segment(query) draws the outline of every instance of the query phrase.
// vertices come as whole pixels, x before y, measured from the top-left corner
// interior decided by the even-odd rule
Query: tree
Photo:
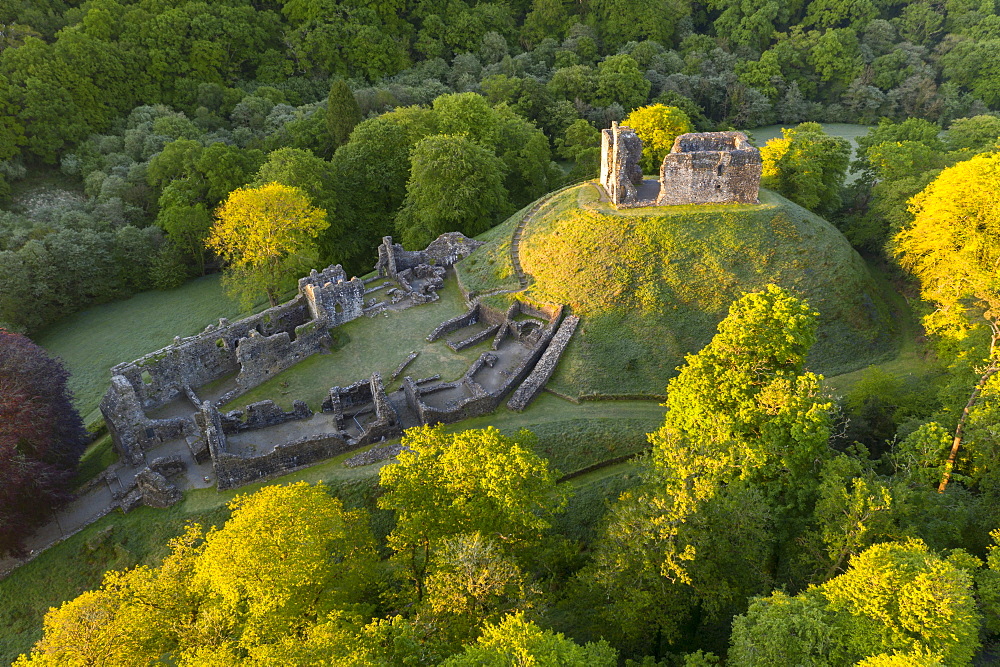
[[[926,188],[910,201],[910,210],[914,215],[913,225],[897,234],[894,240],[894,251],[903,267],[909,270],[920,282],[921,295],[937,307],[923,319],[928,330],[962,338],[982,320],[988,325],[992,338],[981,375],[958,422],[947,468],[939,490],[945,490],[962,441],[963,428],[983,389],[1000,367],[1000,351],[996,348],[1000,337],[1000,292],[996,284],[996,265],[1000,258],[1000,245],[997,241],[1000,230],[1000,216],[991,203],[991,195],[1000,185],[1000,153],[976,156],[946,169]]]
[[[945,559],[936,555],[917,539],[901,543],[884,543],[870,547],[853,559],[846,573],[793,597],[780,593],[754,601],[747,613],[734,621],[730,663],[737,667],[778,664],[853,664],[862,659],[871,659],[864,664],[934,664],[935,655],[941,664],[970,664],[979,646],[980,617],[972,593],[972,575],[967,566],[978,567],[978,561],[963,552]],[[918,663],[893,663],[887,659],[892,653],[922,656]]]
[[[243,188],[233,191],[216,212],[216,220],[206,244],[229,263],[224,278],[229,292],[237,296],[246,308],[261,289],[265,292],[271,305],[276,305],[285,285],[305,270],[309,261],[315,258],[316,250],[314,238],[328,226],[325,211],[311,206],[307,197],[300,189],[272,182],[256,188]]]
[[[596,177],[600,166],[600,149],[601,135],[590,123],[582,119],[578,119],[566,129],[564,138],[557,138],[555,142],[558,154],[563,158],[574,161],[574,166],[568,177],[570,181]]]
[[[797,204],[821,214],[831,213],[840,206],[840,191],[845,179],[850,155],[850,145],[846,140],[826,134],[818,123],[806,122],[793,129],[782,129],[782,138],[769,140],[761,150],[763,162],[762,185],[774,189]]]
[[[412,151],[411,172],[403,205],[396,217],[396,229],[407,248],[422,248],[443,233],[457,230],[471,237],[482,233],[510,213],[510,204],[504,182],[505,164],[490,151],[463,136],[435,135],[421,140]]]
[[[200,274],[205,275],[205,243],[212,226],[212,217],[205,205],[200,203],[193,205],[184,205],[161,208],[157,218],[157,224],[168,233],[175,247],[193,261]]]
[[[322,484],[315,486],[300,482],[284,486],[268,486],[253,494],[238,495],[229,505],[233,514],[222,529],[213,529],[205,536],[205,547],[194,568],[192,584],[219,598],[231,615],[238,617],[244,614],[242,644],[252,645],[274,641],[328,610],[364,601],[364,593],[371,584],[377,559],[366,516],[359,511],[346,512],[340,501],[330,496]]]
[[[234,513],[222,528],[213,528],[206,534],[198,524],[189,525],[182,535],[168,542],[169,553],[159,567],[139,566],[127,571],[105,573],[102,586],[48,611],[43,635],[30,656],[22,656],[17,665],[146,664],[168,656],[179,665],[225,664],[271,664],[313,664],[295,659],[326,654],[350,655],[355,645],[376,643],[364,640],[362,604],[371,597],[377,559],[365,511],[348,511],[322,487],[301,482],[284,486],[268,486],[255,493],[237,496],[229,505]],[[330,646],[334,638],[344,648]]]
[[[354,94],[343,78],[339,77],[333,80],[327,100],[326,123],[334,150],[347,142],[351,132],[362,119],[361,111]]]
[[[66,384],[69,376],[62,364],[24,336],[0,329],[0,554],[20,553],[24,540],[34,528],[42,524],[71,497],[70,481],[88,441],[81,419],[72,405]]]
[[[995,150],[1000,140],[1000,118],[990,115],[981,115],[968,118],[955,119],[949,127],[944,136],[947,149],[954,151],[964,150],[975,152]]]
[[[648,98],[652,83],[644,77],[636,62],[631,56],[621,54],[607,57],[598,65],[597,84],[597,92],[594,99],[595,104],[606,106],[616,103],[621,105],[627,111],[635,108],[645,103]]]
[[[743,605],[747,597],[768,588],[769,581],[759,564],[768,561],[775,546],[774,534],[783,532],[796,513],[808,508],[819,463],[829,457],[830,405],[819,396],[819,376],[803,371],[807,353],[815,339],[817,313],[782,289],[770,284],[765,291],[748,294],[734,302],[711,342],[697,354],[690,355],[667,389],[667,412],[663,427],[648,437],[654,449],[644,485],[623,495],[613,510],[595,551],[593,576],[612,601],[612,616],[620,618],[623,634],[647,639],[677,639],[685,616],[699,601],[709,614],[722,617]]]
[[[443,540],[451,536],[477,532],[510,548],[535,543],[549,526],[549,516],[565,502],[555,488],[556,473],[549,469],[547,462],[530,451],[533,435],[523,430],[515,439],[504,436],[494,428],[467,430],[456,434],[446,433],[441,425],[412,428],[405,432],[402,443],[405,447],[394,464],[385,465],[380,471],[380,484],[387,492],[379,498],[379,507],[396,511],[396,526],[388,538],[389,544],[407,564],[416,585],[418,598],[424,595],[424,575],[432,555]]]
[[[524,619],[523,614],[509,615],[499,623],[486,625],[482,635],[475,644],[466,647],[465,651],[442,662],[443,667],[504,667],[508,665],[559,665],[569,667],[612,667],[617,664],[617,652],[605,641],[580,645],[566,638],[561,634],[539,628],[535,623]]]
[[[692,125],[687,115],[680,108],[659,104],[637,108],[625,118],[622,124],[632,128],[643,142],[642,161],[642,168],[645,173],[658,173],[664,158],[672,149],[676,137],[692,131]]]
[[[322,256],[328,257],[345,253],[349,259],[343,266],[359,269],[373,265],[374,257],[370,255],[383,236],[393,233],[393,220],[406,195],[406,186],[409,173],[409,156],[414,144],[433,130],[428,125],[431,112],[417,114],[426,122],[418,122],[405,110],[397,110],[362,122],[355,129],[349,142],[337,150],[331,162],[338,205],[338,217],[343,218],[343,228],[352,232],[342,237],[337,245],[329,246],[330,235],[326,234],[320,237]]]

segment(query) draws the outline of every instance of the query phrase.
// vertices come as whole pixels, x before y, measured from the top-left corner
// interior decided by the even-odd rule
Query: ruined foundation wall
[[[314,414],[305,402],[300,400],[293,401],[293,410],[286,412],[272,400],[264,400],[247,405],[244,410],[231,411],[221,415],[221,422],[224,433],[231,434],[251,430],[257,430],[282,424],[289,421],[307,419]]]
[[[266,478],[271,477],[330,458],[354,448],[341,434],[327,433],[307,437],[285,444],[276,446],[272,451],[264,455],[246,458],[227,452],[212,456],[218,489],[223,490],[234,488]]]
[[[100,408],[110,432],[117,452],[122,459],[132,465],[138,465],[143,459],[143,452],[169,440],[197,434],[196,424],[190,418],[151,419],[146,416],[135,390],[125,377],[113,376],[111,386],[101,401]]]
[[[222,319],[218,325],[211,325],[203,332],[192,337],[175,339],[174,343],[134,361],[116,365],[111,370],[112,376],[122,376],[131,384],[145,410],[155,409],[182,395],[186,385],[195,388],[239,371],[240,367],[236,351],[237,343],[252,332],[265,337],[283,333],[294,334],[297,327],[309,321],[309,313],[304,299],[300,296],[292,300],[233,323]]]
[[[507,405],[510,410],[522,411],[542,390],[554,372],[560,358],[576,329],[580,318],[572,314],[564,320],[541,357],[528,376],[513,394]]]
[[[470,367],[461,379],[452,383],[443,383],[427,387],[418,386],[411,377],[405,377],[402,386],[407,403],[417,414],[423,424],[452,423],[473,417],[485,415],[494,411],[513,387],[523,382],[541,358],[555,334],[562,315],[562,306],[552,308],[547,323],[537,336],[535,345],[505,379],[503,383],[492,392],[484,389],[473,377],[486,363],[492,352],[484,352]],[[461,400],[451,402],[442,408],[430,405],[422,399],[423,396],[461,387],[468,396]],[[515,301],[505,314],[494,310],[492,317],[499,315],[505,319],[501,330],[511,330],[510,322],[515,315],[523,311],[525,304]],[[542,313],[537,309],[533,309],[534,313]],[[482,312],[490,310],[484,307]]]

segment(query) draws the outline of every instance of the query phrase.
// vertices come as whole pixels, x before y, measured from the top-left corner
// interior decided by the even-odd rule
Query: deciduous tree
[[[421,140],[413,150],[406,198],[396,218],[396,229],[407,248],[422,248],[442,233],[456,231],[472,236],[482,233],[510,213],[511,206],[504,186],[505,164],[491,152],[464,136],[434,135]]]
[[[66,384],[69,375],[60,362],[24,336],[0,329],[0,554],[20,552],[25,538],[71,497],[70,481],[88,440],[81,419],[71,404]]]
[[[327,100],[326,117],[326,123],[334,150],[347,142],[351,132],[362,119],[361,111],[354,94],[343,78],[337,77],[332,83]]]
[[[580,645],[566,638],[561,634],[539,628],[535,623],[525,620],[521,613],[507,617],[495,625],[487,625],[478,641],[459,654],[441,663],[445,667],[503,667],[514,664],[519,665],[549,664],[570,667],[612,667],[617,664],[617,652],[605,641]]]
[[[634,129],[643,143],[642,158],[642,168],[645,173],[658,175],[664,158],[671,150],[677,136],[692,131],[693,127],[687,115],[680,108],[659,104],[637,108],[625,118],[622,124]]]
[[[840,191],[845,179],[850,155],[850,146],[846,140],[826,134],[818,123],[808,122],[801,124],[795,128],[782,130],[782,137],[768,141],[761,151],[763,162],[762,185],[775,189],[784,196],[812,211],[822,214],[834,211],[840,204]]]
[[[312,206],[302,190],[277,183],[271,183],[255,188],[242,188],[234,191],[216,212],[216,221],[206,242],[208,247],[216,251],[228,264],[224,278],[229,291],[238,297],[245,306],[249,306],[260,291],[265,293],[271,305],[276,305],[284,287],[307,268],[307,264],[316,257],[315,239],[328,225],[325,211]]]
[[[516,439],[504,436],[494,428],[468,430],[454,434],[445,432],[442,426],[407,429],[402,440],[405,448],[396,462],[380,469],[380,484],[388,490],[379,500],[379,507],[396,511],[396,526],[388,538],[390,545],[407,564],[416,583],[418,596],[423,597],[424,575],[431,555],[443,539],[457,534],[478,532],[492,540],[499,540],[510,548],[535,542],[549,526],[549,516],[563,505],[561,495],[555,491],[556,476],[544,460],[530,451],[531,433],[523,430]]]

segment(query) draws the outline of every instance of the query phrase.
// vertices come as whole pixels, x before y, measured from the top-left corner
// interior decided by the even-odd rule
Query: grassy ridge
[[[549,386],[566,395],[659,395],[685,356],[705,345],[732,302],[742,294],[775,282],[806,298],[821,315],[819,338],[810,358],[811,369],[834,376],[878,361],[894,353],[897,339],[882,293],[862,260],[837,230],[819,217],[767,190],[761,191],[761,205],[715,205],[659,207],[618,211],[599,201],[596,187],[588,184],[561,193],[525,227],[520,250],[521,265],[533,281],[521,298],[568,304],[583,320]],[[464,285],[470,290],[489,283],[490,267],[503,267],[498,256],[495,262],[458,263]],[[494,257],[500,250],[496,240],[484,249],[484,257]]]

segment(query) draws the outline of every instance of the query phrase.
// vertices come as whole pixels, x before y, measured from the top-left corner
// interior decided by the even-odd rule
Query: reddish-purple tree
[[[69,484],[88,440],[81,418],[72,406],[66,385],[68,374],[59,361],[48,356],[44,350],[24,336],[0,329],[0,554],[21,552],[23,540],[36,527],[51,517],[54,511],[71,497]]]

